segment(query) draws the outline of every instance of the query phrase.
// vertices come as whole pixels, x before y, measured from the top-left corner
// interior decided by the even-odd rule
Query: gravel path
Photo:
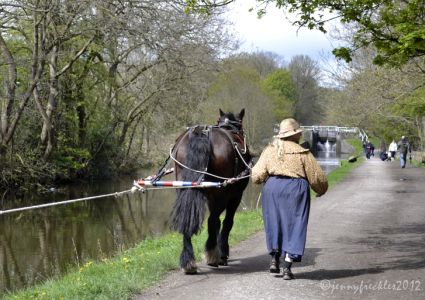
[[[163,281],[139,295],[135,295],[132,299],[327,299],[425,299],[425,171],[408,165],[406,169],[400,169],[397,162],[382,162],[376,158],[367,161],[357,168],[341,183],[332,189],[324,196],[313,201],[311,209],[306,251],[302,262],[294,265],[293,270],[297,280],[284,281],[281,274],[277,275],[268,273],[269,257],[266,252],[264,233],[260,233],[232,248],[228,267],[211,268],[203,264],[199,264],[199,274],[188,276],[177,271],[169,273]]]

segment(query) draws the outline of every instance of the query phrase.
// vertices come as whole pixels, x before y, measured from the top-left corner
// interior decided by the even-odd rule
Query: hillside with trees
[[[270,52],[238,53],[238,42],[228,33],[223,13],[230,1],[114,1],[31,1],[18,0],[0,3],[0,100],[0,186],[6,190],[37,188],[43,192],[43,186],[52,182],[111,177],[133,172],[141,167],[162,162],[179,132],[194,124],[215,124],[219,108],[226,111],[246,110],[244,125],[248,141],[254,151],[259,151],[273,133],[273,126],[283,118],[292,116],[305,125],[320,124],[361,127],[388,142],[406,134],[417,149],[423,149],[425,132],[425,67],[423,59],[423,1],[285,1],[259,0],[258,14],[267,19],[267,5],[275,5],[287,12],[299,12],[299,19],[293,25],[325,30],[326,20],[320,18],[322,10],[331,11],[341,22],[341,33],[336,37],[347,45],[333,51],[341,60],[337,68],[324,70],[320,64],[307,56],[299,55],[288,60]],[[334,85],[323,85],[322,77],[325,71]]]

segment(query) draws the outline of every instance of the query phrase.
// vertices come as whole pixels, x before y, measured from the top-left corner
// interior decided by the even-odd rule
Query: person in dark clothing
[[[402,136],[397,146],[400,154],[400,164],[401,168],[405,168],[406,165],[407,155],[408,152],[411,153],[411,148],[406,137],[404,136]]]
[[[388,155],[385,151],[381,151],[380,155],[380,159],[383,161],[385,161],[389,159]]]
[[[365,146],[366,150],[366,158],[369,159],[370,159],[371,156],[374,156],[374,149],[375,149],[373,144],[369,141],[368,141]]]
[[[292,262],[300,261],[305,249],[308,222],[310,206],[310,186],[320,197],[327,191],[328,183],[325,175],[314,157],[309,150],[304,148],[299,145],[302,130],[299,125],[293,118],[281,121],[279,134],[275,136],[274,142],[266,147],[252,170],[252,181],[257,184],[264,183],[262,191],[262,206],[267,248],[271,256],[270,273],[280,273],[280,255],[284,256],[283,280],[295,279],[291,270]]]

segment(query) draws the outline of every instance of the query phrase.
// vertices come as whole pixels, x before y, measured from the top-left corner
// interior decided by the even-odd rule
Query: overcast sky
[[[249,52],[258,51],[272,51],[284,57],[285,61],[289,62],[292,56],[302,54],[307,55],[320,62],[321,52],[329,56],[333,47],[325,34],[317,30],[300,29],[297,34],[297,27],[291,25],[289,21],[285,18],[283,11],[271,6],[267,10],[267,14],[260,19],[258,19],[255,11],[249,12],[249,8],[255,6],[255,0],[238,0],[230,6],[229,18],[234,25],[233,29],[236,36],[243,42],[241,50]]]

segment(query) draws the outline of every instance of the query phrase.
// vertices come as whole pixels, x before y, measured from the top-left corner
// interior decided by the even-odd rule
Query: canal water
[[[133,246],[147,237],[159,236],[169,231],[168,222],[176,191],[169,189],[150,191],[143,194],[139,192],[118,197],[111,197],[5,215],[0,215],[0,296],[5,292],[31,286],[46,279],[61,275],[71,268],[80,266],[89,260],[97,260],[115,255]],[[30,196],[23,199],[17,199],[12,197],[0,199],[0,206],[2,210],[45,203],[112,193],[131,189],[134,178],[120,178],[113,181],[102,181],[56,188],[44,196]],[[250,210],[258,208],[262,203],[258,201],[261,187],[250,183],[244,194],[239,210]],[[318,159],[326,174],[339,166],[339,160],[333,151],[328,152],[319,152]],[[155,170],[141,170],[140,178],[156,173]]]

